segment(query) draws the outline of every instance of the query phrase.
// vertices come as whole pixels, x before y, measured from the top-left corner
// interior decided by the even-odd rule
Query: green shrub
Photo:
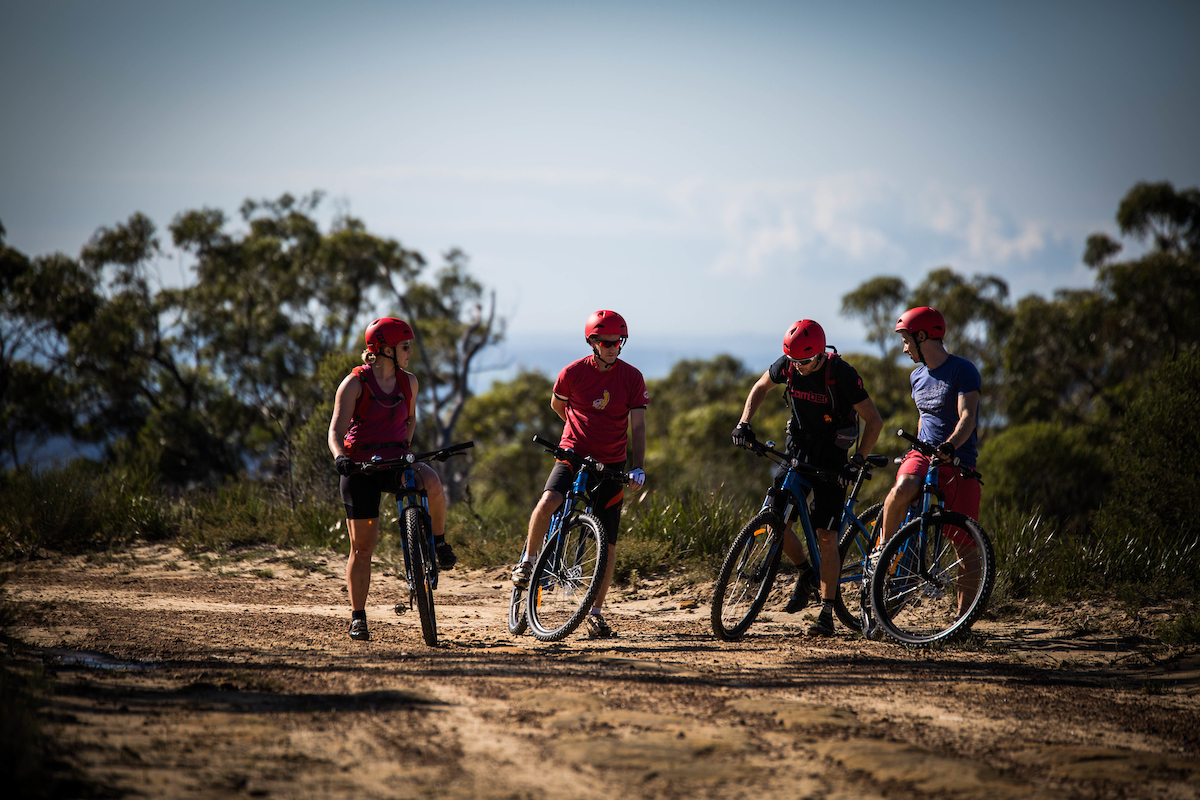
[[[10,471],[0,475],[0,556],[6,559],[28,554],[38,548],[74,553],[104,550],[123,545],[135,539],[160,540],[172,535],[177,529],[177,522],[170,503],[146,475],[122,468],[106,469],[90,461],[79,459],[65,466],[25,472]]]
[[[1143,384],[1119,423],[1115,461],[1115,479],[1111,493],[1094,518],[1096,533],[1120,560],[1108,570],[1115,576],[1125,575],[1132,580],[1166,584],[1200,585],[1200,522],[1194,508],[1200,490],[1200,408],[1200,352],[1194,351],[1160,361],[1150,372],[1154,379]]]
[[[981,446],[978,467],[984,476],[986,496],[998,504],[1011,507],[1021,514],[1029,516],[1036,514],[1054,522],[1055,526],[1073,534],[1085,531],[1089,514],[1099,507],[1110,481],[1110,472],[1101,448],[1093,444],[1091,431],[1082,427],[1068,427],[1048,422],[1033,422],[1010,427],[987,438]]]
[[[1160,640],[1166,644],[1180,646],[1191,645],[1200,643],[1200,606],[1193,601],[1190,606],[1159,625],[1156,632]]]

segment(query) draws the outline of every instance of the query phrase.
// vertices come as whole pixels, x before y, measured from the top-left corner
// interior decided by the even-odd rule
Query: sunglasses
[[[623,340],[607,341],[609,340],[595,339],[594,342],[597,347],[619,347],[623,344]]]
[[[806,366],[818,359],[820,355],[801,359],[788,358],[792,363],[798,366]]]

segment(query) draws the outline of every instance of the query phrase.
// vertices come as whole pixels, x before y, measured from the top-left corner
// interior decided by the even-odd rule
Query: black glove
[[[355,463],[346,455],[340,455],[335,458],[335,468],[338,473],[343,476],[349,476],[355,471],[356,467]]]
[[[840,467],[840,477],[849,484],[853,484],[857,480],[859,472],[859,468],[857,465],[850,463],[846,463]]]
[[[936,456],[947,462],[952,462],[955,455],[955,449],[953,445],[948,442],[944,442],[936,447],[935,452]]]
[[[749,422],[739,422],[732,433],[732,441],[735,446],[744,447],[749,442],[755,441],[753,430]]]

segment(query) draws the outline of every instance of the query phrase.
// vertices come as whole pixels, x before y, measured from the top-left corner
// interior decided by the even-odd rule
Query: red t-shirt
[[[594,367],[593,356],[587,356],[568,365],[560,373],[553,387],[554,394],[567,399],[566,420],[560,446],[573,449],[581,455],[593,457],[603,463],[623,462],[626,456],[629,410],[648,406],[649,396],[641,372],[620,359],[605,373]]]

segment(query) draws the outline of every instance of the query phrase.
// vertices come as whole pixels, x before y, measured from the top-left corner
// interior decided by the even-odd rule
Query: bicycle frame
[[[552,516],[550,525],[542,547],[561,547],[562,539],[561,534],[572,515],[580,513],[592,513],[592,507],[586,491],[588,474],[581,468],[576,475],[571,489],[565,497],[562,505]],[[556,559],[560,559],[562,554],[556,551]]]

